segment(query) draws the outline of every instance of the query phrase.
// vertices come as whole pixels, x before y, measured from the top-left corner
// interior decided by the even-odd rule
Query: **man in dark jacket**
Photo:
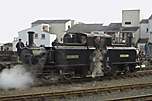
[[[17,51],[18,56],[20,57],[21,51],[24,46],[24,44],[21,40],[20,38],[19,41],[16,45]]]

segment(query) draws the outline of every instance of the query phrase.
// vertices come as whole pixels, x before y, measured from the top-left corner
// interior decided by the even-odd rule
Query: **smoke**
[[[24,69],[22,65],[16,65],[18,66],[14,66],[13,68],[8,69],[4,69],[0,74],[0,88],[5,89],[9,89],[13,88],[17,89],[20,88],[24,89],[32,85],[33,83],[33,79],[31,73],[26,71],[25,68]]]

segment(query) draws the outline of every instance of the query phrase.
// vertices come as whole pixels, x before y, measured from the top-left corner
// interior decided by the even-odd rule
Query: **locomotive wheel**
[[[130,73],[130,67],[128,66],[124,66],[124,70],[123,68],[122,73],[126,74]]]
[[[44,77],[44,75],[40,77],[40,81],[44,84],[46,84],[57,83],[59,80],[59,76],[57,76],[45,75]]]
[[[130,64],[129,69],[131,73],[136,71],[135,65],[131,65]]]
[[[117,66],[112,66],[111,70],[110,75],[115,76],[122,74],[121,73],[120,68]]]
[[[59,70],[59,72],[60,78],[59,76],[60,80],[65,80],[70,81],[72,79],[73,75],[71,72],[71,74],[63,72],[65,71],[63,70]]]

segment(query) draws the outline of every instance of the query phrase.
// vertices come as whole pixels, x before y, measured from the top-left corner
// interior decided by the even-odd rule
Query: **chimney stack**
[[[28,37],[29,47],[33,47],[34,41],[34,33],[36,32],[30,31],[28,33]]]

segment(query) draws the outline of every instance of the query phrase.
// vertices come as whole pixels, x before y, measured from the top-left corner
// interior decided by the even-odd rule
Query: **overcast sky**
[[[106,25],[110,23],[111,22],[121,22],[121,14],[122,10],[135,9],[140,9],[140,11],[141,19],[146,18],[148,18],[152,13],[152,0],[1,0],[0,3],[0,35],[1,35],[0,39],[0,43],[4,43],[13,41],[13,37],[17,37],[18,35],[18,31],[25,29],[30,27],[30,23],[36,20],[41,19],[51,19],[49,20],[56,19],[71,19],[86,23],[103,23]]]

